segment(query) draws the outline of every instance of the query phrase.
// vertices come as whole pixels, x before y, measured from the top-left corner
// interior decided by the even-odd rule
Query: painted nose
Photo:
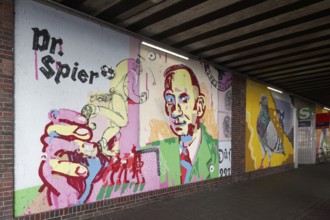
[[[181,116],[182,114],[182,112],[180,104],[175,104],[177,105],[173,105],[173,107],[171,115],[172,118],[177,118]]]

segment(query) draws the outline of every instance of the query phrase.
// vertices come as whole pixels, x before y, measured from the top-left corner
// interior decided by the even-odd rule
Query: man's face
[[[197,87],[192,85],[192,81],[190,76],[188,72],[184,69],[180,69],[175,71],[172,78],[171,83],[171,88],[166,89],[164,93],[166,111],[168,115],[171,128],[174,133],[179,136],[186,135],[192,135],[197,126],[198,121],[196,105],[196,101],[198,96],[198,92]]]

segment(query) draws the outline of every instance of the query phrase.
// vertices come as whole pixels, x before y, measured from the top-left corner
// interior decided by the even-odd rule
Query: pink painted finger
[[[55,124],[69,124],[73,123],[80,124],[84,125],[87,124],[87,119],[84,117],[78,112],[72,110],[66,109],[60,109],[58,110],[54,109],[49,112],[49,119]]]

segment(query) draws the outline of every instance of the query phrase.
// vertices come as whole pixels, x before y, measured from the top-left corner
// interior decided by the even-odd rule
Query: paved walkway
[[[188,219],[197,220],[204,219],[211,220],[215,219],[220,220],[247,220],[251,219],[256,220],[277,220],[281,219],[298,220],[330,220],[330,163],[307,166],[302,166],[297,169],[265,177],[262,177],[255,180],[223,186],[217,190],[211,191],[199,192],[194,194],[134,208],[102,216],[95,217],[94,220],[106,220],[110,219],[119,220],[183,220]]]

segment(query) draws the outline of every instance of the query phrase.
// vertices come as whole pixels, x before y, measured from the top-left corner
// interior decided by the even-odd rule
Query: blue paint
[[[58,137],[60,135],[54,131],[51,131],[49,134],[50,140],[49,138],[49,143],[47,144],[51,144],[52,140],[53,142],[54,137]]]
[[[173,94],[167,94],[165,97],[165,102],[166,100],[167,104],[174,104],[175,102],[175,98]]]
[[[52,109],[54,110],[51,110],[51,115],[55,116],[56,117],[53,117],[57,119],[59,114],[59,111],[56,109]]]
[[[78,203],[79,204],[83,204],[85,201],[87,197],[90,193],[91,187],[91,185],[94,179],[100,170],[102,166],[99,158],[87,158],[89,165],[90,166],[87,166],[89,173],[89,175],[86,180],[86,187],[85,191],[81,197]]]
[[[193,138],[191,135],[185,135],[180,137],[181,142],[185,142],[186,143],[187,142],[191,142]]]
[[[189,182],[189,178],[192,170],[192,165],[188,162],[184,160],[181,160],[180,162],[182,167],[183,166],[186,170],[186,175],[184,180],[184,184],[188,183]]]

